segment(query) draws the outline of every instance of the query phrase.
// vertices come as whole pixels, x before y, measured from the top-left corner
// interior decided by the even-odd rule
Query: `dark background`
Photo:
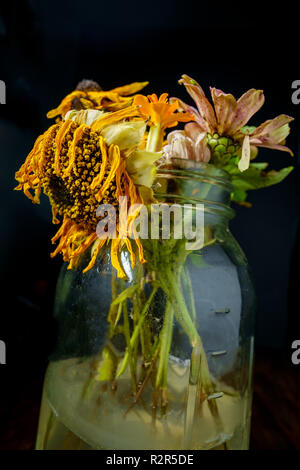
[[[171,95],[186,99],[185,90],[176,83],[183,72],[199,81],[208,93],[209,84],[238,96],[251,87],[265,90],[266,103],[252,122],[257,124],[284,112],[295,117],[287,144],[295,153],[294,161],[287,153],[265,150],[260,151],[260,161],[269,161],[275,169],[294,164],[295,169],[286,181],[277,186],[250,193],[251,209],[236,206],[236,217],[231,224],[231,229],[247,255],[252,270],[259,302],[257,319],[256,340],[261,376],[269,366],[274,384],[284,376],[296,393],[295,382],[299,380],[297,366],[291,366],[291,341],[300,338],[298,290],[298,269],[300,258],[299,206],[300,199],[299,176],[300,152],[299,130],[300,124],[300,107],[291,102],[291,83],[300,77],[297,14],[288,2],[269,8],[250,4],[245,7],[196,1],[127,2],[11,0],[0,4],[0,79],[5,81],[7,89],[7,104],[0,106],[0,200],[1,210],[0,253],[1,296],[0,337],[7,344],[7,365],[0,367],[0,448],[31,448],[36,426],[42,380],[55,332],[52,316],[52,305],[56,279],[62,260],[49,258],[51,236],[57,230],[51,225],[49,204],[43,199],[41,206],[35,206],[19,192],[13,192],[15,173],[32,147],[34,140],[49,124],[45,116],[83,77],[97,80],[104,90],[135,81],[150,80],[147,93],[168,91]],[[299,433],[293,443],[280,441],[279,447],[299,445]],[[264,448],[264,443],[252,436],[253,446]],[[299,408],[292,405],[292,413],[300,417]],[[261,406],[265,413],[268,400]]]

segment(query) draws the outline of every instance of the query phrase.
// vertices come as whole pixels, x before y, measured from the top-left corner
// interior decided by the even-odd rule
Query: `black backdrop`
[[[134,81],[149,80],[148,93],[166,91],[174,96],[185,97],[185,91],[176,83],[181,74],[186,73],[198,80],[206,90],[212,85],[238,96],[249,88],[259,88],[265,90],[266,102],[256,119],[255,125],[284,112],[296,117],[288,143],[295,153],[294,163],[288,154],[262,149],[260,160],[268,160],[275,169],[295,163],[295,170],[283,184],[250,194],[251,209],[236,207],[236,217],[231,224],[232,231],[245,251],[252,269],[259,301],[257,324],[257,345],[280,349],[283,355],[289,355],[291,340],[300,338],[298,296],[298,269],[300,258],[299,207],[300,196],[299,185],[299,107],[291,102],[291,83],[300,77],[297,14],[286,1],[277,12],[275,3],[271,9],[249,4],[244,7],[210,2],[168,0],[159,2],[115,1],[10,0],[0,4],[0,79],[5,81],[7,89],[7,104],[0,106],[0,194],[1,216],[0,244],[1,290],[0,337],[7,344],[7,364],[0,379],[7,378],[1,392],[9,395],[16,383],[21,384],[33,375],[42,374],[52,345],[54,330],[51,311],[56,279],[61,259],[49,260],[50,237],[55,231],[50,221],[50,209],[45,199],[40,206],[34,206],[20,192],[13,192],[14,174],[28,153],[35,139],[48,124],[45,114],[83,78],[96,79],[104,90]]]

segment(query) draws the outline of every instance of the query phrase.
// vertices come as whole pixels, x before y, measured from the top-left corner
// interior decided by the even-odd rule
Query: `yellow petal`
[[[95,131],[103,129],[104,127],[121,121],[126,118],[137,117],[139,114],[136,106],[132,105],[120,110],[113,112],[109,113],[105,113],[99,117],[96,121],[94,121],[92,125],[92,129]]]
[[[65,120],[69,119],[77,123],[81,124],[85,124],[89,126],[91,126],[93,122],[100,118],[104,113],[103,111],[92,109],[88,109],[86,110],[70,110],[65,116]]]
[[[144,121],[133,121],[131,122],[122,122],[117,124],[113,124],[109,125],[102,129],[101,134],[104,138],[108,146],[112,144],[118,145],[121,151],[131,147],[136,146],[142,141],[144,134],[146,130],[146,125]]]
[[[154,164],[162,155],[162,152],[150,152],[141,150],[137,150],[128,157],[126,161],[126,169],[128,173],[133,181],[135,185],[142,185],[150,188],[152,186],[155,176],[156,172],[156,168]]]
[[[118,95],[127,96],[136,93],[142,89],[150,83],[147,81],[145,82],[135,82],[130,84],[115,88],[109,91],[114,92],[120,94]]]

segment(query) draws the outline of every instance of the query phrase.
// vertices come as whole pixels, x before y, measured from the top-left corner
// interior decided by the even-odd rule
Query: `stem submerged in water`
[[[117,378],[124,373],[125,370],[129,359],[131,356],[131,352],[136,343],[137,340],[142,326],[144,321],[150,305],[156,293],[158,288],[156,286],[152,291],[141,313],[137,324],[129,341],[127,345],[127,349],[119,371],[117,374]]]
[[[156,378],[155,384],[155,388],[157,391],[160,387],[161,393],[161,401],[162,409],[165,409],[167,404],[167,398],[166,394],[167,388],[167,378],[168,370],[169,356],[171,345],[173,329],[173,308],[170,302],[168,300],[166,307],[164,318],[164,322],[163,327],[160,334],[160,345],[159,360]]]

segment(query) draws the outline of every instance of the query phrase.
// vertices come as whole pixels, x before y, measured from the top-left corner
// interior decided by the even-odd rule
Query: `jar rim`
[[[159,182],[159,178],[173,180],[188,180],[190,179],[198,183],[203,183],[217,187],[221,190],[227,200],[227,202],[207,198],[202,196],[198,197],[193,192],[190,194],[180,194],[180,191],[171,192],[159,191],[157,193],[154,189],[155,196],[159,199],[167,197],[176,199],[180,203],[182,203],[188,199],[191,203],[205,203],[205,211],[208,212],[222,215],[229,219],[233,218],[235,214],[234,210],[228,205],[233,188],[230,175],[225,171],[209,163],[201,162],[197,162],[193,160],[178,158],[172,158],[172,168],[167,166],[158,168],[156,176]]]
[[[199,162],[192,160],[180,158],[172,158],[172,168],[164,167],[158,168],[157,172],[157,176],[162,176],[167,174],[174,175],[190,176],[193,178],[199,178],[199,180],[205,179],[206,180],[212,180],[214,183],[222,185],[225,190],[232,192],[232,184],[230,175],[227,171],[220,168],[210,163]]]

